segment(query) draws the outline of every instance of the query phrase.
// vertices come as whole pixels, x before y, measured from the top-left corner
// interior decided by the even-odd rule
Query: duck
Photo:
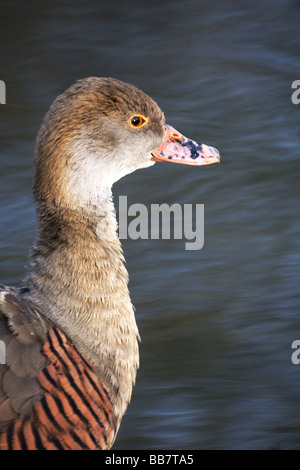
[[[5,348],[5,357],[0,366],[0,450],[109,450],[113,446],[123,417],[130,402],[139,364],[139,333],[128,287],[128,275],[118,229],[112,194],[112,185],[130,172],[151,166],[159,162],[171,162],[196,166],[220,163],[220,155],[217,149],[191,140],[166,123],[164,114],[156,102],[146,94],[134,86],[114,78],[88,77],[77,81],[54,100],[43,120],[37,136],[34,154],[34,172],[33,193],[38,223],[37,235],[33,243],[24,280],[16,288],[0,284],[0,339]]]

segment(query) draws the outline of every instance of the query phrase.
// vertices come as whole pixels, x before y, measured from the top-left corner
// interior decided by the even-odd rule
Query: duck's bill
[[[220,163],[221,157],[219,151],[213,147],[198,143],[192,140],[187,138],[170,126],[164,123],[165,135],[163,143],[156,151],[152,152],[152,160],[159,161],[164,161],[184,164],[193,165],[207,165],[215,163]]]

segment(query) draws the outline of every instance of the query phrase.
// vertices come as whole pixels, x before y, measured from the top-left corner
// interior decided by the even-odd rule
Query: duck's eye
[[[131,117],[129,121],[131,126],[134,128],[139,128],[146,124],[148,121],[144,116],[140,115],[135,115]]]

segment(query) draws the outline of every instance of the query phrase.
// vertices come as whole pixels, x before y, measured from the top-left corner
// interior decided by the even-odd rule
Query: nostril
[[[182,140],[183,136],[179,133],[175,132],[171,132],[170,135],[171,138],[175,140]]]

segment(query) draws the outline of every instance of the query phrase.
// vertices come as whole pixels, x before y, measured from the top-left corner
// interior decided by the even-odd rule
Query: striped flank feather
[[[0,430],[0,450],[7,450],[101,450],[110,448],[114,440],[116,428],[113,407],[109,396],[97,377],[92,367],[82,356],[72,344],[65,334],[58,328],[51,326],[46,341],[43,346],[43,352],[49,364],[38,373],[38,380],[43,391],[43,396],[35,405],[30,416],[25,418],[20,417],[13,421],[5,428]]]

